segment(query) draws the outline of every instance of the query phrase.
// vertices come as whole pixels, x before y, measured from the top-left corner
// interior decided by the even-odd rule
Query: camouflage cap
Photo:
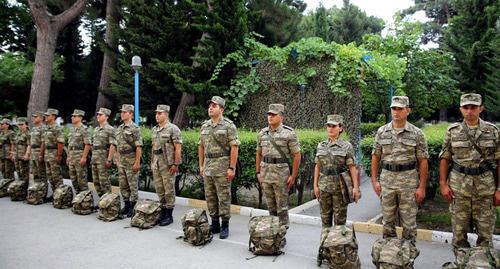
[[[409,98],[406,96],[394,96],[393,95],[392,100],[390,107],[397,107],[404,108],[409,107]]]
[[[460,106],[471,105],[475,105],[480,106],[482,102],[482,98],[480,94],[471,93],[467,93],[462,95],[460,101]]]
[[[45,115],[44,112],[40,111],[35,111],[37,112],[32,113],[32,116],[44,116]]]
[[[11,121],[9,119],[5,118],[0,122],[2,124],[6,124],[11,125]]]
[[[326,124],[341,125],[343,124],[343,116],[337,114],[327,115],[327,120]]]
[[[58,116],[59,112],[57,109],[50,108],[49,107],[45,113],[43,113],[47,116],[52,115]]]
[[[155,111],[156,112],[165,112],[169,113],[170,109],[170,106],[162,104],[158,105],[157,106],[157,107]]]
[[[108,116],[111,114],[111,110],[106,108],[101,107],[97,113],[98,114],[102,114]]]
[[[282,104],[270,104],[269,107],[269,109],[267,113],[278,115],[282,115],[284,114],[285,106]]]
[[[134,112],[134,105],[128,104],[123,104],[121,110],[123,112]]]
[[[28,123],[28,119],[25,117],[18,117],[16,121],[18,125],[19,124],[26,124]]]
[[[206,103],[213,103],[217,104],[222,107],[225,107],[225,101],[222,97],[218,96],[214,96]]]
[[[75,109],[72,114],[72,116],[81,116],[81,117],[85,116],[85,112],[83,110]]]

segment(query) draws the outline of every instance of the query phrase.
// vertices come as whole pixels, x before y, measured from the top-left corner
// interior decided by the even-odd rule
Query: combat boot
[[[219,238],[222,239],[226,239],[228,237],[229,233],[229,222],[228,220],[226,221],[222,221],[221,230],[220,229],[220,234]]]
[[[165,209],[165,214],[162,222],[160,222],[160,226],[166,226],[172,223],[173,222],[172,211],[173,213],[173,208],[169,208]]]
[[[164,222],[166,214],[166,208],[163,208],[162,206],[161,210],[158,220],[158,222],[157,223],[161,226],[165,226],[161,224]]]
[[[127,218],[129,218],[133,216],[134,210],[136,204],[135,200],[134,202],[130,202],[130,206],[129,210],[127,214]]]
[[[130,201],[124,201],[124,207],[122,208],[120,214],[121,212],[121,215],[125,216],[126,214],[127,216],[130,209]]]
[[[210,231],[211,229],[212,234],[216,234],[221,232],[221,227],[220,225],[219,218],[212,218],[212,222],[210,226]]]

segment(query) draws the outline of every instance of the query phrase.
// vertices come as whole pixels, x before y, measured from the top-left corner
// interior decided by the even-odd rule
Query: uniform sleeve
[[[232,146],[236,145],[237,146],[241,145],[238,137],[236,125],[232,124],[231,125],[228,129],[228,134],[227,136],[229,145]]]
[[[375,155],[380,157],[382,153],[382,147],[379,142],[380,136],[380,131],[378,131],[375,137],[374,142],[373,148],[372,151],[372,155]]]
[[[347,152],[345,159],[346,163],[347,166],[354,165],[356,164],[356,160],[353,147],[351,143],[348,143]]]
[[[203,136],[202,134],[204,130],[202,125],[200,132],[199,140],[198,141],[198,145],[202,145],[202,146],[204,145]]]
[[[84,128],[83,133],[83,141],[85,145],[87,145],[91,144],[91,140],[89,128]]]
[[[496,128],[494,132],[495,138],[495,142],[496,146],[495,150],[494,157],[497,162],[500,161],[500,143],[499,136],[500,136],[498,128],[497,130]]]
[[[452,159],[451,146],[451,132],[449,128],[445,133],[444,140],[441,152],[439,154],[439,158],[441,159],[443,159],[441,158],[450,160]]]
[[[61,143],[63,144],[65,143],[64,130],[62,127],[58,127],[57,130],[57,134],[56,139],[57,143]]]
[[[422,131],[419,131],[417,138],[416,156],[419,160],[423,159],[427,159],[429,158],[428,147],[427,142],[425,136]]]
[[[141,138],[140,128],[136,127],[133,133],[134,137],[134,143],[136,147],[142,147],[143,145],[142,136]]]
[[[321,143],[322,142],[318,143],[315,156],[314,163],[316,164],[320,164],[320,162],[318,156],[321,149]]]
[[[171,134],[172,142],[175,144],[182,144],[182,138],[180,129],[176,126],[175,125],[173,129],[172,127],[172,136]]]
[[[299,152],[300,152],[300,146],[297,134],[295,132],[291,132],[290,138],[288,141],[288,146],[291,154],[295,154]]]
[[[261,143],[261,132],[259,132],[257,136],[257,142],[256,149],[257,151],[261,151],[262,149],[260,145]]]
[[[29,145],[31,144],[31,132],[27,132],[26,137],[26,144]]]
[[[107,133],[108,131],[108,142],[109,144],[114,145],[116,146],[117,144],[116,138],[116,134],[115,129],[111,127],[112,128],[108,128]]]

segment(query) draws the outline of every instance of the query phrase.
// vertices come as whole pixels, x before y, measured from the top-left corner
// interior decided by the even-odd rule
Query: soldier
[[[31,168],[33,176],[34,182],[46,182],[46,172],[44,163],[39,160],[43,159],[41,152],[41,148],[43,132],[44,128],[43,124],[44,118],[44,112],[38,111],[32,114],[32,122],[33,126],[30,133],[30,145],[28,150],[29,152],[31,163]]]
[[[10,120],[4,118],[1,122],[1,132],[2,134],[0,138],[1,140],[0,142],[2,154],[1,159],[3,171],[2,172],[4,178],[14,179],[14,172],[15,168],[14,161],[15,144],[14,143],[15,134],[12,128]]]
[[[267,118],[269,126],[262,129],[258,134],[256,154],[256,174],[259,182],[262,186],[270,215],[279,217],[281,225],[289,227],[288,204],[288,193],[290,189],[294,184],[297,177],[301,158],[300,147],[297,135],[292,128],[283,125],[284,115],[284,105],[280,104],[270,104],[267,114]],[[289,160],[293,155],[293,164],[290,175],[290,165]]]
[[[42,136],[42,142],[40,154],[40,161],[45,161],[46,173],[47,177],[53,191],[60,186],[63,185],[63,180],[61,172],[61,164],[65,140],[63,127],[57,125],[55,121],[59,112],[57,109],[48,108],[45,114],[47,123]]]
[[[236,164],[238,156],[238,149],[240,142],[238,138],[236,126],[228,119],[223,116],[225,105],[225,100],[218,96],[213,96],[209,102],[208,114],[211,119],[204,122],[201,128],[201,132],[198,150],[200,174],[204,179],[204,183],[205,195],[210,216],[212,220],[211,227],[212,233],[220,233],[220,238],[223,239],[227,238],[229,234],[229,226],[231,195],[230,191],[231,183],[235,175]],[[222,221],[222,225],[220,225],[219,216]]]
[[[132,217],[134,207],[138,199],[138,183],[143,142],[141,136],[139,127],[132,121],[134,110],[134,106],[129,104],[123,104],[121,111],[121,118],[123,122],[116,130],[116,136],[117,148],[119,155],[119,162],[118,167],[120,192],[124,201],[124,209],[123,207],[120,214]]]
[[[17,125],[19,130],[15,137],[15,155],[16,169],[18,173],[19,178],[25,182],[27,188],[29,184],[29,155],[30,135],[27,118],[25,117],[19,117],[17,120]]]
[[[315,162],[314,179],[314,192],[320,204],[321,217],[323,230],[325,231],[332,226],[334,220],[334,225],[345,225],[347,218],[347,207],[350,200],[357,202],[360,197],[360,192],[358,184],[358,175],[355,163],[354,151],[352,145],[348,142],[341,139],[340,135],[343,131],[343,117],[340,115],[328,115],[326,125],[328,139],[319,143],[317,147]],[[353,187],[352,198],[346,201],[342,190],[344,180],[350,180]]]
[[[116,148],[115,129],[107,122],[111,112],[108,108],[100,108],[96,115],[99,125],[94,130],[92,141],[92,158],[91,162],[93,179],[94,186],[97,192],[100,197],[106,193],[111,193],[111,185],[109,177],[109,170],[112,166],[113,157]]]
[[[500,184],[498,178],[500,171],[500,148],[498,128],[493,124],[482,120],[479,116],[484,109],[481,96],[477,94],[469,93],[461,96],[460,105],[460,111],[463,117],[463,122],[453,124],[448,128],[444,138],[443,148],[439,155],[440,161],[440,187],[441,193],[445,200],[449,202],[452,221],[454,254],[459,258],[460,254],[457,250],[471,247],[466,237],[470,227],[474,226],[478,236],[477,241],[477,246],[492,247],[492,236],[495,224],[495,205],[500,205]],[[448,176],[448,165],[452,163],[451,172]],[[492,167],[496,164],[496,170]]]
[[[411,110],[409,106],[409,99],[405,96],[393,96],[391,104],[392,121],[378,129],[372,153],[371,174],[371,180],[374,191],[380,197],[383,216],[383,238],[397,237],[395,226],[398,214],[403,228],[403,238],[411,242],[415,247],[417,204],[424,200],[428,173],[428,152],[427,143],[422,131],[406,120]],[[377,179],[381,160],[382,171],[380,175],[380,183]]]
[[[76,194],[80,193],[82,191],[88,190],[88,183],[86,177],[86,169],[87,158],[90,148],[90,136],[87,127],[81,123],[86,112],[75,108],[71,118],[72,122],[72,127],[70,128],[68,140],[68,155],[67,162],[69,169],[69,174],[72,181],[72,184]]]
[[[159,221],[159,226],[165,226],[171,224],[173,220],[172,214],[175,202],[174,181],[178,167],[181,162],[181,147],[182,141],[180,129],[175,125],[169,122],[169,115],[170,107],[167,105],[158,105],[156,109],[156,120],[158,124],[152,130],[152,143],[151,168],[153,173],[155,188],[157,194],[162,205],[162,209]]]

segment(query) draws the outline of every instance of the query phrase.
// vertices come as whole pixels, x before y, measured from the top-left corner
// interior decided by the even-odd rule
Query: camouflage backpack
[[[72,205],[73,196],[73,192],[71,186],[67,185],[62,185],[57,188],[56,189],[53,194],[53,207],[56,208],[61,209],[70,208]]]
[[[157,201],[155,201],[148,199],[138,201],[134,208],[134,212],[133,216],[131,220],[131,226],[137,227],[141,229],[148,229],[154,227],[157,223],[160,215],[161,209],[161,204]]]
[[[36,205],[44,203],[44,199],[47,195],[48,189],[48,184],[45,182],[36,182],[28,188],[27,200],[25,201],[29,204]]]
[[[376,240],[373,246],[371,256],[372,254],[372,261],[377,269],[412,269],[414,261],[419,254],[419,250],[409,241],[404,239],[393,238],[389,238],[385,239],[381,238],[381,239]]]
[[[0,180],[0,198],[8,196],[8,188],[10,184],[15,180],[13,179],[7,179],[3,178],[5,179]]]
[[[27,184],[22,180],[15,180],[9,185],[8,189],[8,193],[11,198],[12,201],[23,201],[26,199],[27,193]]]
[[[94,210],[94,202],[92,192],[89,190],[88,190],[80,192],[78,195],[76,195],[72,201],[72,212],[76,214],[82,215],[86,215],[91,214]]]
[[[196,246],[201,245],[208,243],[212,240],[213,236],[211,232],[209,223],[208,222],[208,218],[204,209],[198,208],[188,210],[182,217],[181,220],[183,228],[184,236],[177,237],[185,239],[183,240]]]
[[[121,219],[122,217],[120,213],[120,196],[116,193],[105,193],[100,199],[98,203],[99,211],[97,215],[97,218],[104,221],[113,221],[117,219]]]
[[[250,237],[249,240],[249,250],[255,255],[277,255],[284,254],[282,250],[286,243],[285,235],[287,231],[286,226],[280,224],[278,216],[255,216],[250,219],[248,224]]]
[[[442,269],[475,269],[479,268],[484,269],[493,269],[500,268],[500,250],[496,250],[492,248],[484,247],[473,247],[471,248],[463,248],[457,249],[457,255],[456,262],[448,262],[443,265]]]
[[[327,234],[323,235],[317,259],[318,266],[321,266],[323,260],[326,260],[330,264],[330,268],[339,269],[360,269],[361,267],[360,261],[358,255],[358,244],[354,230],[349,228],[344,225],[338,225],[340,226],[335,226],[329,230]]]

